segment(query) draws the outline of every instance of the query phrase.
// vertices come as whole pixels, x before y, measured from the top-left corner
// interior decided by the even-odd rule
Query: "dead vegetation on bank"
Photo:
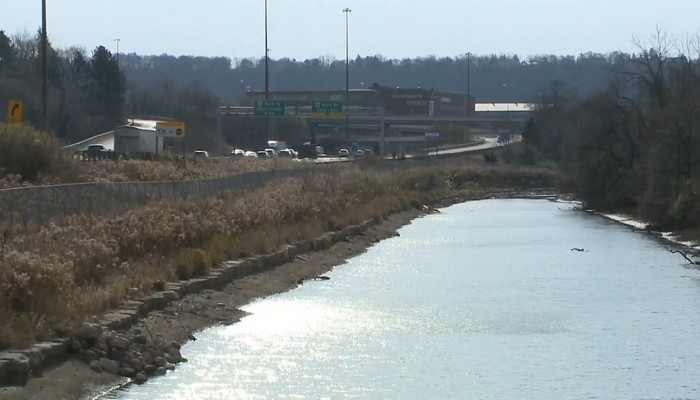
[[[419,168],[400,171],[378,172],[357,167],[315,172],[304,177],[275,182],[260,189],[237,195],[223,193],[217,197],[173,204],[157,202],[136,208],[110,219],[86,215],[69,217],[63,222],[42,227],[36,232],[24,233],[20,230],[4,230],[0,242],[0,348],[14,347],[49,338],[73,324],[87,319],[117,305],[134,293],[145,294],[162,287],[165,282],[206,274],[211,267],[222,261],[269,252],[284,244],[317,236],[322,232],[334,230],[372,218],[380,219],[397,209],[421,206],[436,199],[483,187],[481,181],[490,186],[499,181],[520,187],[539,187],[546,181],[553,185],[554,173],[547,169],[468,165],[449,169]]]

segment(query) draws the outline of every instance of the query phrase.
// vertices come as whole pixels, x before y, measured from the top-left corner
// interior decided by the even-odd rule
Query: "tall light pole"
[[[264,5],[264,21],[265,35],[264,33],[265,39],[265,101],[269,100],[269,58],[268,35],[268,13],[267,0],[265,0]]]
[[[467,116],[471,115],[471,111],[470,90],[470,82],[471,80],[470,75],[471,63],[470,58],[471,54],[469,51],[467,54],[467,99],[466,103],[467,107]]]
[[[345,136],[346,143],[349,142],[349,113],[348,115],[349,107],[349,14],[352,10],[346,7],[346,8],[342,10],[345,14],[346,40],[346,85],[345,89],[346,93],[345,100],[346,106],[345,115],[346,121],[345,125],[346,131],[346,138]]]
[[[42,109],[43,125],[44,129],[48,131],[49,127],[48,123],[47,104],[48,76],[48,48],[47,25],[46,0],[42,0],[42,44],[41,42],[43,80],[42,87]]]
[[[116,44],[116,59],[118,67],[120,66],[119,59],[119,48],[120,38],[115,38],[114,40]]]
[[[267,0],[265,0],[264,5],[264,9],[265,47],[265,101],[269,101],[269,58],[268,35],[268,11]],[[265,129],[266,141],[270,138],[269,129],[269,118],[267,115],[265,118]]]

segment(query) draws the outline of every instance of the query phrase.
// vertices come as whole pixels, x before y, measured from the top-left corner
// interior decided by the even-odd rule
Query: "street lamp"
[[[346,121],[346,143],[349,142],[349,117],[348,113],[349,109],[349,14],[352,10],[347,7],[341,11],[345,12],[346,42],[346,97],[345,95],[346,109],[345,113]]]
[[[119,59],[119,46],[120,40],[119,38],[115,38],[114,40],[116,44],[116,59],[118,67],[120,66]]]

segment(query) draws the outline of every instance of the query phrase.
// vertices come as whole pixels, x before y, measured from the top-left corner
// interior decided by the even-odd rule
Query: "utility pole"
[[[346,144],[349,143],[349,105],[350,107],[349,100],[349,14],[352,10],[347,7],[341,11],[345,12],[346,42],[346,92],[345,101],[346,105],[345,116],[345,138]]]
[[[470,85],[470,74],[471,64],[470,57],[471,55],[469,51],[467,54],[467,116],[471,115],[472,108],[471,107]]]
[[[269,58],[268,35],[268,11],[267,0],[265,0],[264,5],[264,13],[265,45],[265,101],[269,101]],[[265,118],[265,129],[266,141],[270,139],[269,128],[269,118],[267,115]]]
[[[269,57],[268,36],[268,16],[267,18],[268,13],[267,0],[265,0],[264,7],[264,18],[265,40],[265,101],[269,100]]]
[[[48,75],[48,47],[47,24],[46,0],[42,0],[42,41],[41,45],[42,53],[42,69],[43,73],[42,94],[42,107],[43,127],[47,132],[49,129],[47,105]]]

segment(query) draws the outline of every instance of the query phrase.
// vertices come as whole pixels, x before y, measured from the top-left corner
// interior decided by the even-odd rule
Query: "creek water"
[[[251,314],[234,325],[215,327],[198,333],[198,340],[183,346],[182,353],[189,360],[174,371],[140,386],[131,385],[102,397],[108,399],[577,399],[700,399],[700,381],[696,374],[700,366],[700,274],[650,236],[601,217],[575,210],[571,204],[542,200],[484,200],[455,205],[416,220],[399,230],[400,236],[385,240],[327,274],[329,281],[309,281],[295,290],[251,303],[243,308]]]

